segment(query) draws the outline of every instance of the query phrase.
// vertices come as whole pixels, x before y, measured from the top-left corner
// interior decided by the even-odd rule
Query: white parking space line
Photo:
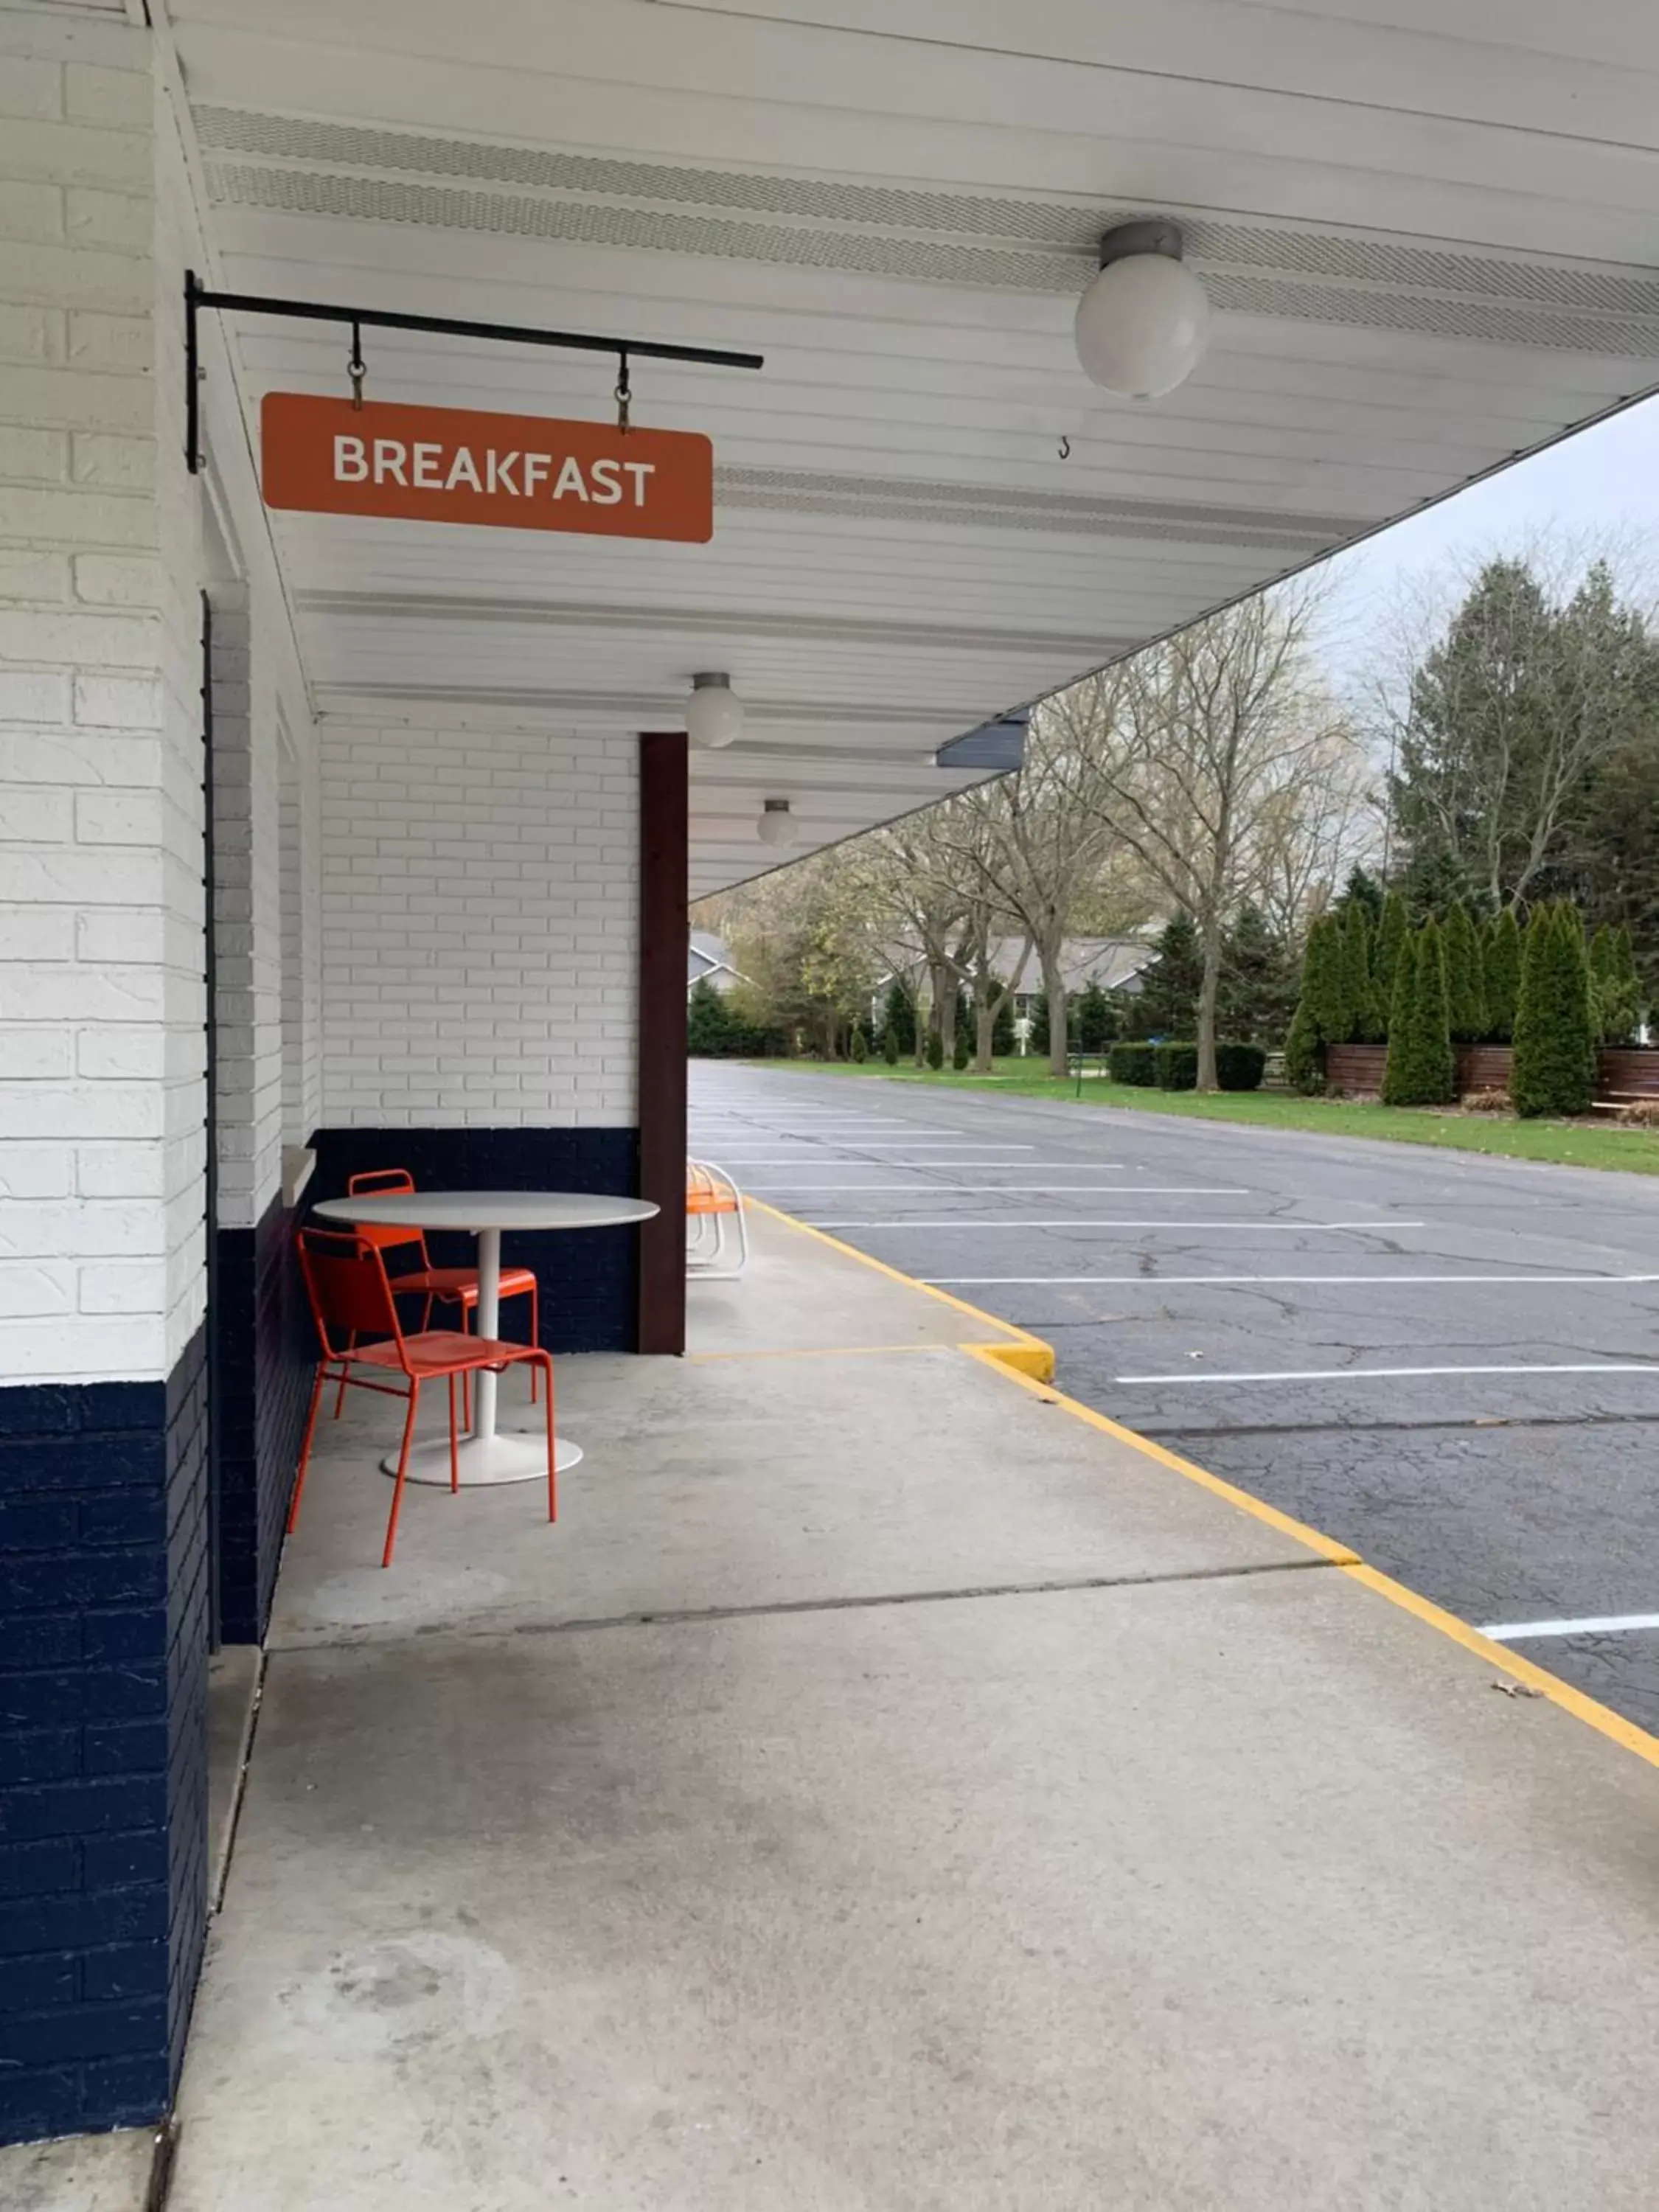
[[[817,1226],[850,1228],[997,1229],[1097,1227],[1144,1231],[1329,1231],[1364,1232],[1425,1227],[1422,1221],[1385,1218],[1361,1221],[1320,1221],[1301,1222],[1239,1218],[1206,1221],[1109,1218],[1054,1220],[1011,1220],[1005,1218],[973,1220],[950,1218],[933,1221],[824,1222]],[[978,1279],[982,1281],[1048,1279]]]
[[[1113,1381],[1123,1387],[1188,1384],[1218,1385],[1328,1382],[1364,1382],[1384,1379],[1449,1376],[1608,1374],[1659,1374],[1659,1363],[1589,1363],[1424,1366],[1246,1372],[1209,1372],[1199,1371],[1115,1376]]]
[[[929,1278],[934,1285],[993,1284],[1030,1285],[1043,1283],[1148,1287],[1204,1285],[1242,1286],[1258,1285],[1330,1285],[1372,1287],[1390,1285],[1572,1285],[1585,1286],[1659,1283],[1659,1274],[1606,1275],[1548,1275],[1413,1274],[1376,1273],[1363,1274],[1228,1274],[1092,1275],[1085,1277],[963,1278]],[[1095,1224],[1071,1223],[1067,1226]]]
[[[1492,1624],[1481,1626],[1478,1632],[1493,1640],[1502,1642],[1563,1637],[1582,1634],[1615,1634],[1659,1629],[1659,1613],[1617,1616],[1587,1617],[1579,1619]]]
[[[972,1194],[980,1196],[1008,1194],[1069,1194],[1083,1198],[1103,1194],[1167,1194],[1158,1190],[1137,1186],[1096,1186],[1067,1184],[1036,1184],[995,1186],[979,1182],[972,1185],[883,1183],[804,1182],[789,1178],[775,1179],[769,1175],[762,1176],[768,1188],[795,1195],[808,1193],[838,1194]],[[848,1163],[850,1170],[862,1166],[876,1163]],[[1221,1192],[1197,1194],[1183,1192],[1179,1194],[1234,1194]]]

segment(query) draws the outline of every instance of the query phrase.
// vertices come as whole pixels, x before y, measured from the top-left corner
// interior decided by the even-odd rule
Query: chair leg
[[[418,1379],[411,1377],[409,1404],[381,1563],[383,1569],[390,1566],[393,1554],[397,1526],[417,1410],[420,1385]]]
[[[295,1487],[291,1498],[286,1525],[286,1533],[291,1534],[295,1528],[312,1448],[320,1401],[325,1383],[325,1364],[319,1361],[313,1387]]]
[[[341,1418],[349,1376],[349,1354],[355,1349],[356,1332],[353,1329],[349,1337],[347,1358],[343,1361],[338,1389],[333,1410],[333,1418],[337,1420]]]
[[[531,1321],[530,1340],[532,1346],[539,1346],[538,1285],[532,1282],[529,1293],[531,1303]],[[539,1363],[532,1362],[531,1365],[532,1379],[532,1406],[537,1402]]]
[[[459,1453],[457,1427],[457,1413],[456,1378],[453,1372],[448,1377],[448,1409],[452,1494],[459,1492]]]
[[[552,1364],[550,1355],[542,1353],[535,1364],[544,1367],[547,1380],[547,1411],[549,1522],[556,1522],[556,1445],[554,1413],[554,1385]]]

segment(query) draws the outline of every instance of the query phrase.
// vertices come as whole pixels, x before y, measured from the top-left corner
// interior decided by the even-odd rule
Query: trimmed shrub
[[[1641,1017],[1643,995],[1628,928],[1604,924],[1597,932],[1589,949],[1593,1010],[1599,1042],[1610,1047],[1631,1042]]]
[[[900,1054],[914,1051],[916,1040],[916,1021],[915,1004],[902,981],[896,978],[890,984],[884,1006],[882,1026],[884,1037],[891,1035]]]
[[[1342,1008],[1347,1035],[1327,1039],[1327,1042],[1374,1042],[1382,1034],[1382,1026],[1375,1007],[1371,964],[1370,933],[1364,905],[1357,900],[1348,909],[1341,927]]]
[[[884,1026],[882,1043],[882,1054],[884,1062],[890,1066],[897,1065],[900,1055],[899,1037],[893,1025],[890,1023]]]
[[[1285,1069],[1286,1080],[1303,1095],[1316,1096],[1324,1090],[1325,1081],[1321,1046],[1315,1022],[1305,1000],[1299,1003],[1287,1033],[1285,1048]]]
[[[1473,1042],[1482,1039],[1486,1030],[1482,949],[1480,936],[1464,903],[1455,901],[1445,915],[1443,945],[1449,1029],[1454,1042]]]
[[[1117,1042],[1109,1047],[1108,1054],[1109,1079],[1115,1083],[1136,1087],[1155,1087],[1158,1080],[1155,1056],[1157,1048],[1146,1042]]]
[[[1195,1042],[1166,1042],[1153,1048],[1157,1087],[1170,1091],[1195,1090],[1197,1080],[1198,1048]]]
[[[954,1071],[960,1073],[967,1069],[970,1061],[972,1050],[965,1030],[958,1029],[955,1038],[952,1054],[952,1064]]]
[[[1455,1096],[1455,1062],[1449,1034],[1443,954],[1440,930],[1431,919],[1407,944],[1397,965],[1382,1098],[1389,1105],[1420,1105],[1448,1103]]]
[[[1594,1098],[1596,1071],[1594,1025],[1589,969],[1582,927],[1573,908],[1559,905],[1535,909],[1527,932],[1516,1024],[1510,1086],[1517,1114],[1526,1117],[1587,1113]]]
[[[1389,890],[1384,902],[1381,922],[1375,941],[1373,957],[1374,980],[1384,1036],[1391,1011],[1394,985],[1401,950],[1411,932],[1405,900],[1398,890]]]
[[[1264,1048],[1247,1043],[1218,1043],[1216,1053],[1218,1085],[1222,1091],[1252,1091],[1260,1087],[1265,1070],[1267,1056]]]
[[[945,1055],[942,1039],[937,1031],[933,1031],[927,1036],[925,1049],[926,1064],[931,1071],[939,1072],[943,1066]]]
[[[1483,935],[1482,955],[1486,1036],[1494,1042],[1507,1042],[1512,1038],[1518,1004],[1522,956],[1522,938],[1514,909],[1506,908],[1489,922]]]
[[[853,1028],[849,1045],[849,1058],[855,1063],[864,1063],[868,1059],[868,1044],[861,1024],[855,1023]]]

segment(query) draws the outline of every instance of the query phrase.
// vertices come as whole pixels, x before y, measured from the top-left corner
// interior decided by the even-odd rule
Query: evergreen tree
[[[1276,1039],[1285,1035],[1297,1001],[1300,983],[1285,943],[1273,932],[1259,906],[1248,902],[1242,907],[1224,939],[1222,971],[1218,998],[1218,1032],[1222,1036],[1233,1041]]]
[[[945,1056],[942,1038],[937,1030],[930,1030],[926,1041],[925,1054],[926,1064],[930,1070],[937,1072],[942,1068]]]
[[[1389,1105],[1419,1105],[1445,1103],[1455,1095],[1455,1065],[1449,1030],[1443,945],[1439,927],[1431,919],[1406,945],[1396,967],[1382,1099]]]
[[[1411,925],[1418,927],[1425,921],[1442,915],[1454,902],[1467,896],[1472,888],[1468,872],[1452,854],[1442,848],[1429,848],[1414,856],[1401,878],[1401,890]]]
[[[1345,915],[1357,905],[1364,910],[1369,928],[1374,933],[1380,925],[1385,902],[1382,885],[1362,866],[1356,865],[1350,872],[1337,907]]]
[[[1341,926],[1343,1009],[1347,1026],[1347,1036],[1337,1042],[1371,1042],[1382,1032],[1382,1024],[1376,1017],[1371,967],[1370,933],[1364,902],[1357,899],[1348,906]]]
[[[899,1040],[896,1032],[891,1026],[884,1026],[882,1036],[882,1056],[887,1066],[893,1066],[897,1065],[900,1055]]]
[[[1202,946],[1196,923],[1189,915],[1175,915],[1158,936],[1156,958],[1144,972],[1137,1024],[1141,1034],[1186,1038],[1194,1035],[1203,967]]]
[[[1322,1046],[1349,1042],[1353,1018],[1348,988],[1348,964],[1346,936],[1341,921],[1333,914],[1322,916],[1310,933],[1304,973],[1304,998],[1310,1002],[1310,1012]]]
[[[1471,1042],[1480,1040],[1487,1032],[1481,940],[1465,904],[1455,901],[1447,912],[1443,936],[1444,959],[1450,1032],[1455,1042]]]
[[[728,1053],[735,1049],[732,1018],[721,994],[706,975],[693,985],[689,998],[687,1017],[687,1050],[692,1057],[712,1057]]]
[[[1311,1092],[1322,1087],[1326,1047],[1347,1041],[1349,1028],[1346,982],[1346,936],[1342,922],[1332,913],[1313,923],[1304,948],[1300,998],[1285,1042],[1287,1079],[1301,1091]]]
[[[882,1030],[884,1038],[891,1034],[900,1054],[914,1051],[916,1039],[916,1019],[914,1002],[902,981],[895,976],[888,988],[883,1010]]]
[[[1397,963],[1410,927],[1405,900],[1398,890],[1390,889],[1384,900],[1381,920],[1373,950],[1374,980],[1381,1027],[1385,1036],[1391,1016],[1394,986]]]
[[[1574,910],[1559,904],[1535,908],[1527,932],[1515,1029],[1510,1093],[1516,1112],[1524,1116],[1580,1114],[1588,1111],[1594,1097],[1596,1071],[1589,973],[1582,927]]]
[[[1031,998],[1029,1006],[1029,1017],[1032,1025],[1028,1050],[1034,1054],[1046,1054],[1049,1048],[1049,1021],[1048,997],[1044,991],[1037,991]]]
[[[1507,1042],[1512,1038],[1518,1001],[1522,955],[1522,933],[1513,908],[1505,908],[1488,923],[1483,934],[1482,954],[1486,1036],[1496,1042]]]
[[[1086,1053],[1101,1053],[1116,1036],[1117,1023],[1114,1008],[1097,981],[1091,981],[1077,1002],[1077,1025],[1080,1049]]]

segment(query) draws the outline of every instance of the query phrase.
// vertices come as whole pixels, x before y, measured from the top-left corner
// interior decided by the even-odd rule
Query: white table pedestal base
[[[459,1480],[461,1488],[545,1481],[547,1471],[545,1431],[495,1434],[487,1437],[463,1436],[458,1449]],[[410,1450],[406,1480],[414,1483],[447,1487],[451,1480],[450,1453],[447,1437],[415,1444]],[[583,1459],[582,1448],[562,1437],[556,1438],[556,1469],[560,1474]],[[380,1462],[384,1473],[395,1477],[399,1456],[395,1449]]]

